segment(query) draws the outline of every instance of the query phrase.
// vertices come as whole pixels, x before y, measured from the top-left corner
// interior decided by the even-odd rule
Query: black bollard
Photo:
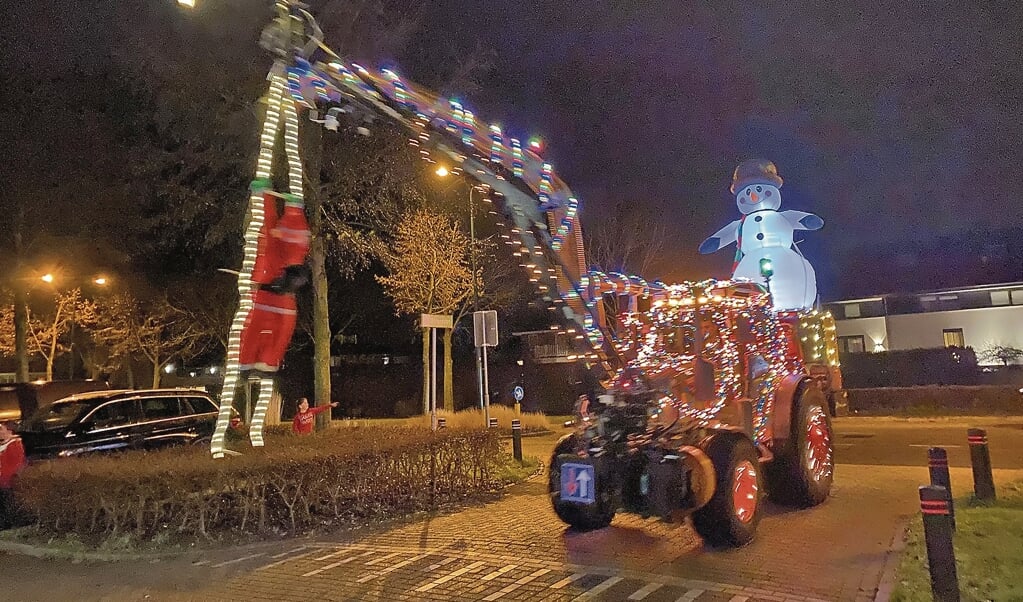
[[[948,491],[940,486],[931,485],[919,487],[919,493],[933,598],[934,602],[959,602],[960,598],[952,536],[952,529],[949,514]]]
[[[521,427],[520,419],[513,419],[511,423],[513,443],[513,458],[521,463],[523,459],[522,454]]]
[[[986,431],[982,429],[970,428],[968,432],[968,438],[974,482],[974,495],[979,500],[994,501],[996,497]]]
[[[488,427],[491,428],[497,428],[498,426],[498,422],[497,418],[493,417],[491,417],[490,419],[489,417],[489,422]]]
[[[442,417],[438,417],[437,420],[437,425],[438,429],[442,429],[446,428],[446,418]]]
[[[951,527],[954,532],[956,527],[954,508],[950,479],[947,453],[944,448],[936,447],[928,448],[928,462],[931,485],[935,485],[945,488],[949,496],[948,500],[949,516]]]

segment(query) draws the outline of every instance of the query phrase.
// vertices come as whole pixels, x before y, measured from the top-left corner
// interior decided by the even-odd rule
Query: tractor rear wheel
[[[790,439],[776,450],[775,458],[767,468],[768,484],[771,499],[779,503],[803,507],[816,506],[829,497],[833,481],[834,463],[832,440],[832,428],[825,395],[816,387],[808,384],[802,388],[793,416]]]
[[[713,465],[715,473],[715,487],[713,495],[708,503],[693,513],[693,523],[696,530],[709,545],[716,547],[738,547],[749,543],[754,536],[760,517],[760,468],[758,456],[751,440],[744,435],[729,432],[718,434],[711,439],[705,450]]]
[[[607,479],[597,478],[593,484],[595,488],[594,495],[595,500],[593,504],[586,504],[561,501],[561,474],[558,455],[574,452],[577,440],[576,435],[569,435],[560,440],[552,454],[548,470],[548,489],[554,511],[561,520],[575,529],[585,531],[608,527],[616,513],[613,493]]]

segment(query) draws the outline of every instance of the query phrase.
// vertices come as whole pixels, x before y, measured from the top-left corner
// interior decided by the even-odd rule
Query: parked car
[[[205,391],[189,389],[155,389],[151,390],[113,390],[82,393],[58,400],[41,408],[21,425],[19,431],[30,458],[66,457],[89,453],[142,449],[149,450],[184,444],[208,444],[215,429],[219,407]]]
[[[56,381],[40,381],[4,384],[0,385],[0,420],[4,421],[11,420],[18,422],[31,416],[41,407],[60,399],[67,397],[73,394],[99,390],[110,390],[106,382],[98,380],[58,380]]]

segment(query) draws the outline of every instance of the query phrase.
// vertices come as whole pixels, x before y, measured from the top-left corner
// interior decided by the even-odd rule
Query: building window
[[[1000,291],[991,291],[990,296],[991,306],[1001,306],[1010,304],[1010,296],[1009,291],[1002,290]]]
[[[859,318],[861,315],[860,304],[856,303],[853,303],[844,305],[844,315],[846,319],[853,318]]]
[[[965,342],[963,329],[943,329],[943,338],[945,348],[952,347],[965,348]]]
[[[863,353],[865,350],[865,340],[863,335],[855,335],[853,336],[842,336],[838,337],[838,343],[840,352],[845,353]]]
[[[1023,305],[1023,289],[1019,289],[1011,291],[1011,300],[1013,305]]]

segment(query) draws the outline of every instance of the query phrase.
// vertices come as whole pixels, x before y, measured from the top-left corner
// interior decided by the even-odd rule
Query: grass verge
[[[966,499],[956,500],[957,531],[954,538],[957,569],[961,595],[964,602],[977,602],[995,600],[1023,600],[1023,482],[1015,482],[999,490],[999,500],[993,505],[982,504]],[[932,599],[922,521],[918,515],[911,523],[906,547],[899,569],[897,586],[891,598],[892,602],[930,602]]]

